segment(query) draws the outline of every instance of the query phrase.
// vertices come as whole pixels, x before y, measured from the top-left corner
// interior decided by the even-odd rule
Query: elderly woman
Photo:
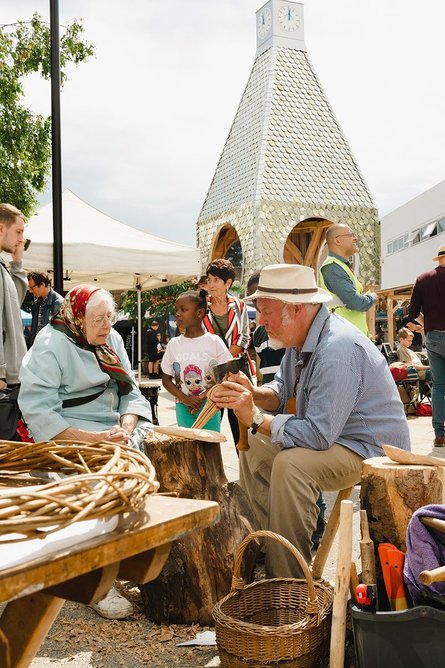
[[[221,258],[210,262],[206,270],[207,281],[206,288],[209,294],[208,303],[209,310],[203,321],[203,325],[207,332],[220,336],[234,358],[247,351],[250,339],[250,331],[247,310],[243,301],[228,294],[229,290],[235,279],[235,270],[233,265],[230,261]],[[228,412],[228,417],[234,442],[237,443],[239,439],[239,427],[237,419],[231,408]]]
[[[150,428],[151,412],[150,404],[142,395],[135,382],[121,336],[111,328],[116,318],[114,302],[110,293],[94,286],[80,284],[67,294],[58,313],[53,316],[49,324],[38,333],[33,346],[26,355],[22,365],[19,404],[26,422],[35,440],[65,439],[92,442],[103,440],[132,445],[141,449],[146,430]],[[107,618],[122,618],[132,613],[132,605],[112,588],[105,598],[91,607]]]

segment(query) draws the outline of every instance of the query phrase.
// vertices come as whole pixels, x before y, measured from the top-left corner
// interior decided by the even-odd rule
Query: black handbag
[[[21,441],[21,438],[17,431],[18,420],[22,418],[22,415],[17,401],[20,388],[19,384],[13,386],[0,389],[0,439],[12,441]]]

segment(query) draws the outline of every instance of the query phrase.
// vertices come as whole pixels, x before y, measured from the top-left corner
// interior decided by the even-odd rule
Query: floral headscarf
[[[51,326],[67,335],[78,347],[94,353],[101,369],[118,383],[120,394],[126,395],[131,391],[133,384],[131,378],[122,366],[121,360],[115,351],[108,344],[94,345],[87,342],[85,324],[85,316],[86,306],[90,298],[99,288],[85,284],[81,284],[71,290],[66,296],[58,312],[51,317]]]

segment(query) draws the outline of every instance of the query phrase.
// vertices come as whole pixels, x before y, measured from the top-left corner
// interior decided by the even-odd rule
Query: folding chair
[[[420,400],[420,383],[419,379],[413,379],[406,379],[398,381],[395,381],[399,391],[400,397],[403,403],[405,412],[407,416],[410,414],[416,414],[416,410],[417,404]]]

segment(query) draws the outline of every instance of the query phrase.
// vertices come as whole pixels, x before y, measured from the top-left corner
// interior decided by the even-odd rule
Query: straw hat
[[[437,256],[433,258],[433,261],[439,261],[441,257],[445,257],[445,245],[441,245],[443,246],[440,246]]]
[[[317,287],[314,270],[310,267],[292,264],[278,264],[264,267],[261,271],[258,286],[255,292],[251,295],[245,297],[243,300],[248,302],[260,298],[267,298],[295,304],[304,303],[322,303],[330,301],[332,298],[331,294],[324,290]]]

